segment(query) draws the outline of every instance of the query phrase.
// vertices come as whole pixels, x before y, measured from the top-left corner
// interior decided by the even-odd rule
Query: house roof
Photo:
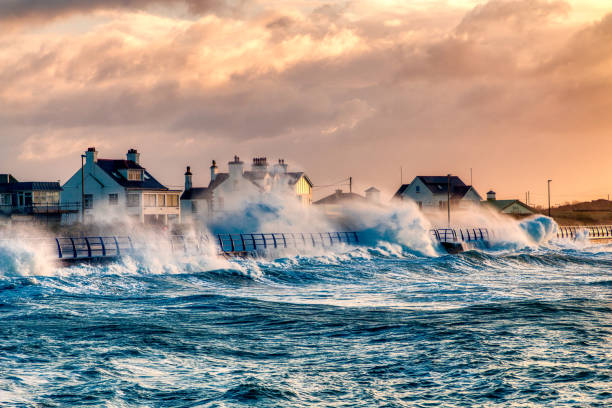
[[[184,191],[180,198],[182,200],[196,200],[209,199],[212,195],[212,191],[207,188],[191,188],[191,189]]]
[[[0,192],[32,191],[63,191],[59,183],[60,182],[13,182],[7,183],[0,184]]]
[[[97,159],[97,165],[102,169],[116,182],[120,185],[126,188],[160,190],[168,190],[168,188],[163,185],[141,166],[133,161],[108,159]],[[143,180],[137,181],[128,180],[123,176],[119,170],[124,170],[127,169],[136,169],[143,170]]]
[[[448,176],[417,176],[417,178],[421,180],[432,193],[436,194],[447,193],[449,182],[451,189],[451,193],[455,192],[459,193],[463,192],[463,196],[469,189],[463,190],[462,187],[466,187],[465,183],[457,176],[450,176],[450,180]]]
[[[490,200],[482,201],[482,205],[488,205],[493,207],[500,211],[502,211],[509,207],[515,203],[533,212],[536,212],[532,208],[517,199],[511,199],[507,200]]]
[[[450,182],[450,187],[451,199],[460,199],[464,197],[472,187],[467,185],[457,176],[451,176],[449,180],[448,176],[417,176],[414,180],[418,179],[434,194],[448,194],[449,181]],[[405,184],[401,186],[395,194],[394,197],[401,197],[407,189],[414,181],[410,184]]]
[[[359,201],[366,201],[366,198],[358,194],[350,192],[351,193],[345,193],[339,190],[336,191],[336,192],[313,203],[313,204],[317,205],[326,204],[324,205],[335,204],[339,204],[344,202]]]
[[[368,192],[379,192],[381,191],[376,188],[372,186],[373,187],[371,187],[364,191],[367,193]]]
[[[402,184],[396,193],[395,193],[393,197],[396,198],[401,197],[405,191],[410,185],[411,184],[403,184],[403,186]]]
[[[215,189],[226,180],[230,177],[228,173],[217,173],[214,180],[212,180],[209,184],[208,189],[211,191]]]

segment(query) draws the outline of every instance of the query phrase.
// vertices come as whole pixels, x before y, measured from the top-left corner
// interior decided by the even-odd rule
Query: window
[[[118,203],[118,194],[110,194],[108,195],[109,201],[109,205],[114,206],[116,206]]]
[[[166,202],[165,198],[166,198],[165,194],[158,194],[157,197],[157,206],[160,207],[164,207],[166,206]]]
[[[84,197],[84,208],[87,209],[92,209],[93,207],[93,195],[91,194],[85,194]]]
[[[178,195],[176,194],[168,194],[167,197],[167,206],[170,207],[178,207],[179,205]]]
[[[127,206],[130,207],[136,207],[140,206],[140,195],[138,194],[130,193],[132,194],[127,194]]]
[[[420,193],[420,186],[417,185],[415,188],[416,193]]]
[[[155,207],[156,205],[156,195],[154,194],[144,194],[144,206],[147,207]]]
[[[59,205],[59,191],[33,191],[33,205]]]
[[[11,205],[11,196],[10,194],[6,194],[2,196],[2,205]]]
[[[132,169],[128,170],[128,180],[131,181],[141,181],[142,179],[142,170],[135,170]]]
[[[25,205],[27,206],[31,206],[32,204],[32,192],[25,192],[24,195],[25,201]]]

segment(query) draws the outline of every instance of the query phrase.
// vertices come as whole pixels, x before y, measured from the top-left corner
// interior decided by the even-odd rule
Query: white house
[[[126,159],[99,159],[96,148],[92,147],[87,150],[83,173],[78,169],[74,174],[63,186],[63,190],[61,194],[61,203],[83,202],[80,194],[84,193],[85,218],[92,214],[93,210],[98,208],[121,209],[128,215],[144,223],[159,224],[167,224],[173,222],[180,222],[179,190],[170,190],[155,179],[145,168],[140,165],[140,155],[134,148],[128,151]],[[64,217],[63,222],[68,223],[80,221],[80,210],[79,213]],[[82,191],[82,177],[84,177],[84,191]]]
[[[233,160],[228,163],[228,173],[220,173],[214,159],[210,168],[210,181],[207,187],[193,187],[191,170],[188,166],[185,175],[185,190],[181,197],[181,204],[183,215],[187,217],[204,219],[211,216],[216,212],[228,210],[236,200],[240,200],[277,189],[291,191],[302,204],[309,205],[312,201],[312,183],[304,172],[289,172],[287,164],[281,159],[274,166],[269,166],[265,157],[254,158],[250,171],[244,171],[244,163],[235,155]]]
[[[418,176],[409,184],[405,184],[400,187],[394,196],[395,199],[406,200],[406,199],[413,200],[422,209],[446,209],[448,200],[449,182],[450,184],[450,195],[451,207],[456,207],[463,208],[472,205],[479,205],[482,200],[482,198],[474,188],[465,184],[459,177],[453,176],[450,177],[446,176]]]

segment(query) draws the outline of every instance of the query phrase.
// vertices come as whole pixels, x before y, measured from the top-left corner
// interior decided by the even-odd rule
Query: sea
[[[424,254],[396,243],[380,241],[360,246],[340,246],[313,253],[271,254],[267,257],[224,260],[211,255],[126,257],[111,263],[92,265],[48,266],[28,247],[0,246],[0,407],[309,407],[612,407],[612,245],[547,241],[534,245],[493,245],[450,256],[442,251]]]

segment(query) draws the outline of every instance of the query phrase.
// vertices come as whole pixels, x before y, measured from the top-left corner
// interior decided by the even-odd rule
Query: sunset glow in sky
[[[468,181],[473,167],[475,185],[482,195],[493,188],[500,198],[523,198],[529,189],[534,202],[544,204],[547,178],[553,179],[553,203],[608,197],[612,190],[612,2],[604,1],[491,0],[487,1],[449,0],[361,0],[332,2],[297,0],[4,0],[0,2],[0,173],[11,173],[21,180],[66,180],[80,165],[79,152],[96,145],[102,157],[119,157],[132,147],[141,151],[144,166],[168,185],[182,185],[185,165],[192,165],[195,185],[208,185],[210,161],[215,158],[223,170],[235,153],[247,161],[254,156],[285,159],[292,168],[304,168],[317,186],[353,175],[358,193],[373,184],[390,195],[399,187],[401,165],[406,183],[416,175],[456,174]],[[318,196],[332,192],[320,189]]]

